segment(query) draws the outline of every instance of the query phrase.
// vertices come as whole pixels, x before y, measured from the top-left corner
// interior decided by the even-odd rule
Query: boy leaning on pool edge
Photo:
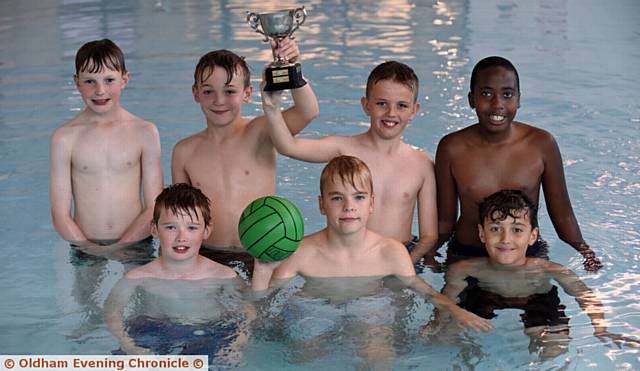
[[[86,106],[80,114],[56,130],[51,138],[50,159],[50,190],[51,210],[54,227],[62,237],[84,252],[100,256],[110,256],[127,246],[148,238],[150,234],[149,225],[154,199],[161,192],[163,183],[160,156],[160,146],[159,135],[155,125],[131,114],[121,106],[120,97],[129,80],[122,50],[109,39],[87,42],[76,53],[74,82]]]
[[[543,190],[550,218],[559,237],[582,255],[584,268],[588,271],[596,271],[603,266],[593,251],[584,240],[572,208],[566,184],[561,155],[556,141],[549,132],[514,120],[520,104],[520,87],[518,73],[512,63],[502,57],[492,56],[478,62],[472,72],[468,99],[478,118],[478,123],[444,136],[438,144],[435,166],[437,187],[438,226],[439,234],[438,247],[448,241],[447,261],[452,262],[468,256],[487,256],[477,233],[479,203],[486,197],[501,189],[520,189],[534,202],[538,204],[541,186]],[[547,257],[548,253],[546,242],[539,238],[528,250],[527,256]]]
[[[274,144],[280,153],[299,160],[314,162],[326,162],[339,155],[355,156],[363,160],[369,167],[376,182],[376,208],[369,221],[369,228],[382,235],[403,242],[409,251],[413,262],[416,263],[437,245],[437,214],[433,162],[427,153],[404,142],[401,137],[404,130],[420,109],[418,98],[419,80],[413,69],[404,63],[389,61],[377,65],[368,76],[365,96],[360,99],[363,110],[370,118],[370,127],[366,132],[351,136],[327,136],[316,139],[293,137],[285,125],[280,109],[280,92],[262,92],[263,107]],[[419,237],[412,236],[413,215],[417,204]]]
[[[188,183],[202,190],[212,201],[212,213],[216,216],[213,221],[211,235],[205,241],[201,253],[221,263],[235,267],[248,275],[252,270],[253,258],[242,248],[237,227],[242,210],[251,202],[260,197],[274,194],[276,175],[276,151],[270,138],[264,115],[248,119],[241,116],[243,103],[248,102],[252,94],[249,67],[243,58],[228,50],[215,50],[201,57],[195,69],[192,92],[206,119],[206,128],[178,142],[173,149],[171,169],[173,183]],[[295,104],[283,113],[289,130],[294,134],[302,130],[318,113],[318,103],[309,83],[291,92]],[[300,54],[295,42],[285,37],[274,53],[292,62],[299,60]]]

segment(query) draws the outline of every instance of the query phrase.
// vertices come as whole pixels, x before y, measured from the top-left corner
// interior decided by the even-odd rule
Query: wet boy
[[[274,263],[256,262],[252,283],[253,290],[263,290],[271,286],[275,286],[298,275],[308,278],[370,278],[370,286],[378,287],[383,277],[394,276],[432,301],[434,305],[450,311],[462,325],[478,330],[490,330],[492,327],[489,322],[460,309],[416,275],[409,255],[405,247],[397,240],[385,237],[366,227],[374,208],[374,200],[372,175],[365,163],[356,157],[350,156],[340,156],[331,160],[326,166],[321,174],[319,204],[320,212],[327,218],[327,227],[320,231],[304,237],[295,253],[278,266]]]
[[[153,201],[162,189],[163,181],[160,160],[160,145],[158,131],[153,124],[129,113],[121,106],[120,97],[129,80],[122,51],[110,40],[105,39],[85,43],[76,54],[74,82],[85,104],[84,111],[54,132],[51,141],[50,193],[51,209],[54,227],[62,237],[86,252],[95,255],[110,255],[126,246],[149,237]]]
[[[384,62],[373,69],[368,78],[365,97],[360,98],[363,110],[371,118],[369,131],[353,136],[329,136],[318,139],[294,138],[287,130],[280,112],[280,97],[277,93],[263,94],[263,108],[270,125],[272,139],[280,153],[300,160],[312,162],[324,162],[340,155],[349,155],[359,157],[370,167],[372,175],[376,180],[376,210],[368,220],[368,228],[386,237],[401,241],[410,249],[412,261],[416,263],[428,252],[435,247],[437,240],[437,216],[433,162],[425,152],[403,142],[401,134],[419,110],[420,105],[417,101],[419,82],[415,72],[408,66],[399,62]],[[416,203],[418,212],[419,239],[413,238],[411,230]]]
[[[174,148],[172,160],[172,179],[174,183],[185,182],[201,189],[212,200],[214,217],[211,234],[205,241],[203,251],[214,260],[233,265],[239,263],[240,270],[249,271],[253,260],[242,247],[237,230],[240,213],[255,198],[275,193],[276,151],[270,139],[265,117],[246,118],[241,116],[242,105],[250,99],[252,92],[249,69],[244,59],[227,50],[217,50],[203,55],[196,67],[192,90],[195,101],[199,104],[206,120],[207,127],[202,131],[179,141]],[[291,92],[295,105],[283,113],[289,130],[294,134],[303,129],[318,113],[318,104],[309,83]],[[286,38],[274,52],[293,62],[300,57],[296,43]]]
[[[124,309],[137,289],[142,290],[150,297],[156,298],[153,305],[145,310],[150,317],[189,321],[210,321],[220,315],[222,308],[217,298],[222,288],[235,289],[245,286],[232,269],[215,262],[199,254],[202,242],[210,235],[211,217],[209,200],[201,191],[187,184],[173,184],[164,189],[157,199],[154,207],[151,228],[154,238],[159,239],[161,252],[158,258],[147,264],[129,271],[111,292],[105,304],[106,321],[109,329],[119,340],[123,350],[128,353],[146,353],[150,351],[137,345],[125,328],[123,316]]]
[[[551,280],[557,282],[567,294],[573,296],[590,319],[596,336],[602,339],[609,338],[620,344],[626,341],[622,336],[608,332],[602,304],[591,290],[569,268],[542,258],[526,257],[527,247],[535,243],[538,237],[537,209],[522,191],[503,190],[491,195],[482,202],[479,208],[479,219],[481,223],[477,225],[479,238],[485,245],[488,256],[462,260],[449,266],[445,276],[445,286],[441,292],[452,300],[460,300],[460,306],[478,315],[489,319],[495,317],[494,310],[512,308],[523,309],[521,316],[525,327],[525,332],[531,339],[531,351],[539,351],[543,357],[555,356],[565,351],[568,340],[568,319],[565,315],[558,294],[557,287],[551,284]],[[638,346],[638,342],[631,340],[629,344]]]
[[[477,227],[482,221],[478,219],[478,206],[485,197],[501,189],[520,189],[534,202],[538,203],[541,184],[552,222],[560,238],[571,246],[583,256],[585,270],[597,271],[602,265],[583,238],[571,205],[566,186],[561,155],[553,136],[549,132],[513,120],[520,105],[520,91],[518,74],[514,66],[506,59],[499,57],[489,57],[482,60],[474,67],[471,78],[471,90],[468,95],[469,104],[476,111],[478,123],[445,136],[439,143],[436,155],[439,245],[448,240],[448,260],[453,261],[465,256],[486,256],[477,232]],[[528,248],[527,256],[547,256],[546,242],[539,240]],[[458,201],[461,215],[457,219]]]

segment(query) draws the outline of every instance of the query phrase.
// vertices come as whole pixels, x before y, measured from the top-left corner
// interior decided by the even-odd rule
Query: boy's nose
[[[100,83],[101,82],[96,82],[96,86],[95,93],[98,95],[100,95],[104,93],[105,92],[105,88],[104,84]]]

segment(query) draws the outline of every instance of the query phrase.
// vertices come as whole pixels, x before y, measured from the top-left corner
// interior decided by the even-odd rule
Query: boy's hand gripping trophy
[[[292,35],[306,19],[306,10],[302,7],[295,9],[290,9],[266,13],[261,13],[247,12],[247,21],[253,30],[265,36],[263,41],[268,42],[270,38],[274,40],[278,48],[280,40],[286,37],[293,39]],[[304,86],[307,82],[303,79],[300,63],[290,63],[286,60],[278,56],[270,66],[266,68],[265,74],[266,84],[264,90],[271,91],[291,89],[295,89]],[[257,28],[261,25],[261,29]]]

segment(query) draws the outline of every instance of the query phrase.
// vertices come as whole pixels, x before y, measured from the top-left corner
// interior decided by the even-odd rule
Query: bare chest
[[[489,195],[501,189],[515,189],[522,190],[526,193],[537,197],[544,171],[544,163],[541,157],[526,151],[510,152],[470,151],[451,162],[451,171],[455,180],[458,191],[462,198],[480,201]]]
[[[275,183],[275,168],[276,156],[274,150],[260,150],[246,143],[238,143],[234,142],[221,145],[207,145],[203,143],[195,147],[184,167],[192,184],[197,187],[211,190],[212,192],[227,191],[234,189],[243,190],[255,188],[261,188]]]
[[[84,134],[78,137],[74,144],[71,158],[73,171],[78,173],[91,174],[107,173],[116,174],[131,171],[139,171],[142,150],[134,135],[127,133],[102,132],[93,132]]]

